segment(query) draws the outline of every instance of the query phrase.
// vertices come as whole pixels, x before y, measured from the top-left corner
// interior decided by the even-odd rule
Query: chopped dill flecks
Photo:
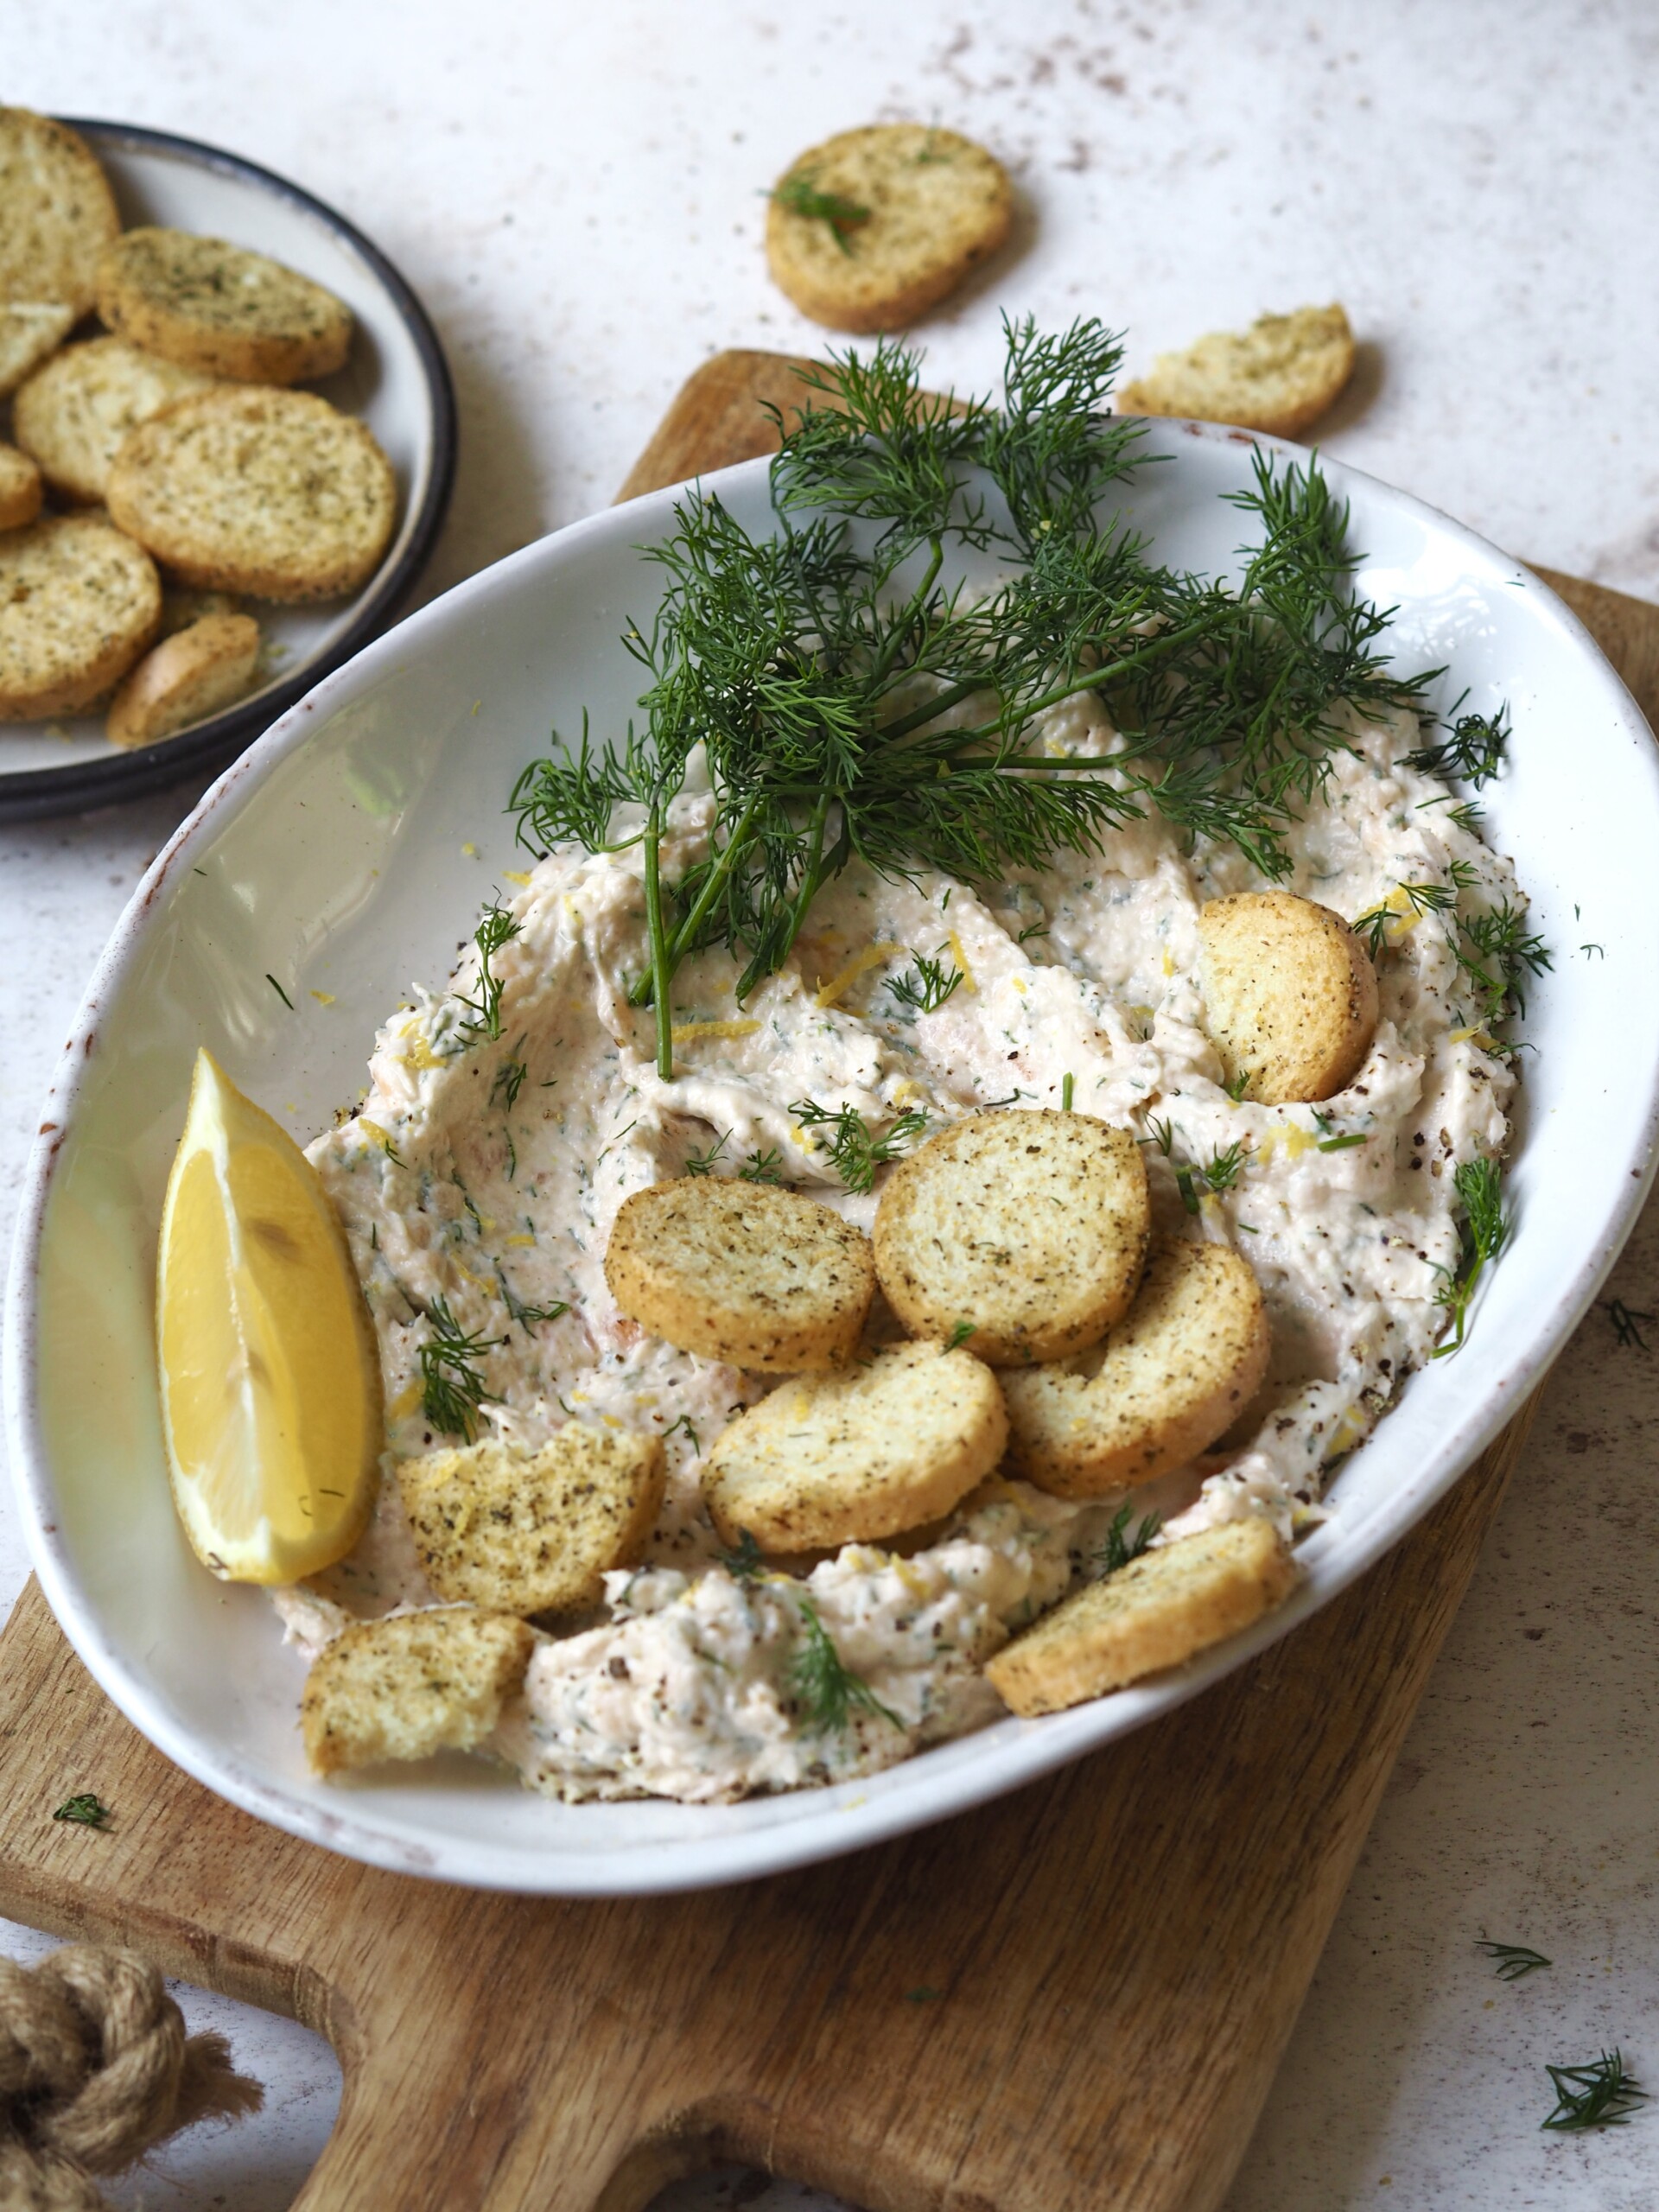
[[[1461,1255],[1456,1270],[1444,1276],[1434,1301],[1448,1311],[1452,1334],[1430,1355],[1436,1359],[1454,1354],[1465,1342],[1468,1315],[1477,1287],[1487,1265],[1497,1259],[1508,1240],[1510,1226],[1502,1205],[1502,1170],[1497,1160],[1483,1158],[1461,1164],[1453,1173],[1454,1187],[1465,1207]]]
[[[718,1554],[720,1562],[734,1579],[745,1582],[757,1580],[765,1571],[764,1557],[752,1530],[741,1529],[738,1545]]]
[[[843,195],[819,190],[807,175],[797,174],[786,177],[769,196],[786,210],[809,220],[821,220],[827,224],[841,251],[849,254],[848,235],[870,222],[872,210]]]
[[[1224,1150],[1217,1150],[1203,1173],[1204,1179],[1211,1192],[1218,1193],[1235,1187],[1250,1147],[1247,1139],[1239,1139]]]
[[[1132,1538],[1128,1533],[1133,1507],[1126,1502],[1114,1516],[1103,1544],[1095,1554],[1095,1563],[1107,1574],[1116,1572],[1146,1553],[1162,1524],[1160,1515],[1154,1513],[1144,1516]]]
[[[810,1099],[793,1102],[788,1109],[803,1128],[829,1131],[820,1141],[845,1188],[860,1194],[872,1191],[876,1170],[902,1156],[927,1127],[927,1112],[917,1109],[898,1116],[885,1136],[878,1138],[857,1110],[848,1105],[831,1113]]]
[[[461,1024],[462,1033],[470,1042],[480,1039],[499,1040],[501,1034],[500,1004],[503,985],[492,969],[493,956],[520,934],[520,926],[498,901],[486,907],[473,938],[480,957],[476,996],[460,995],[460,1003],[471,1009],[470,1017]]]
[[[959,1348],[967,1343],[976,1332],[976,1325],[964,1319],[957,1320],[953,1325],[944,1348],[948,1352]]]
[[[498,1068],[492,1083],[490,1096],[490,1104],[500,1103],[504,1111],[510,1111],[515,1104],[527,1074],[526,1063],[516,1057],[516,1049]]]
[[[1605,2049],[1597,2061],[1577,2066],[1545,2066],[1558,2101],[1540,2127],[1561,2132],[1578,2132],[1599,2126],[1626,2124],[1637,2105],[1647,2101],[1647,2094],[1626,2069],[1618,2046],[1610,2052]]]
[[[777,1147],[768,1147],[764,1150],[753,1150],[736,1171],[737,1178],[752,1183],[778,1185],[783,1183],[782,1155]]]
[[[1649,1349],[1639,1324],[1653,1325],[1659,1318],[1655,1313],[1631,1309],[1619,1298],[1616,1296],[1602,1302],[1614,1331],[1616,1344],[1622,1348],[1633,1346],[1644,1351]]]
[[[1503,1943],[1482,1938],[1475,1948],[1494,1959],[1497,1977],[1507,1982],[1516,1980],[1535,1970],[1549,1967],[1553,1962],[1541,1954],[1527,1947]]]
[[[462,1331],[446,1300],[437,1296],[425,1311],[432,1334],[418,1352],[425,1419],[436,1429],[462,1436],[469,1445],[476,1437],[478,1408],[493,1397],[473,1362],[485,1352],[507,1341]]]
[[[813,1603],[804,1596],[798,1597],[803,1637],[789,1668],[789,1688],[802,1707],[809,1726],[817,1733],[837,1732],[845,1728],[855,1709],[881,1717],[900,1731],[904,1725],[897,1715],[881,1703],[861,1676],[846,1666],[831,1636],[823,1626]]]
[[[1491,716],[1471,714],[1458,717],[1444,742],[1421,748],[1404,756],[1403,766],[1423,772],[1461,779],[1478,790],[1497,775],[1503,766],[1510,733],[1506,704]]]
[[[293,1002],[282,985],[273,975],[266,971],[265,980],[270,983],[289,1011],[295,1010]]]
[[[689,1154],[684,1163],[684,1174],[694,1179],[705,1177],[714,1173],[731,1135],[728,1130],[717,1137],[715,1141],[704,1153]]]
[[[111,1817],[110,1808],[102,1804],[94,1792],[81,1792],[72,1796],[52,1814],[53,1821],[102,1829]]]
[[[925,1014],[935,1012],[947,1001],[964,979],[962,970],[953,965],[947,976],[942,960],[917,955],[912,969],[889,982],[887,988],[896,1001]]]

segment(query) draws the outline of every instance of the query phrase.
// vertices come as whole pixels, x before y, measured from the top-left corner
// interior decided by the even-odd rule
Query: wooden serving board
[[[0,1639],[0,1912],[64,1935],[126,1941],[179,1976],[308,2022],[333,2040],[346,2080],[338,2126],[299,2202],[307,2212],[635,2212],[670,2178],[715,2158],[734,2158],[833,2190],[877,2212],[1205,2212],[1220,2202],[1249,2136],[1395,1758],[1524,1438],[1530,1406],[1428,1518],[1359,1584],[1255,1662],[1157,1725],[981,1811],[808,1872],[679,1898],[573,1904],[481,1895],[364,1868],[258,1824],[174,1770],[96,1690],[31,1584]],[[774,355],[721,354],[690,380],[625,489],[628,496],[766,448],[756,395],[789,400],[791,364]],[[1659,609],[1552,575],[1600,638],[1653,717],[1659,709]],[[118,1812],[107,1833],[53,1823],[49,1809],[89,1786]]]

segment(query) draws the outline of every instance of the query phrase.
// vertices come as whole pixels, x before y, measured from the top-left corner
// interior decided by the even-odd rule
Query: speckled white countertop
[[[385,248],[428,302],[454,368],[463,435],[456,502],[428,582],[432,593],[608,499],[683,376],[724,344],[807,350],[820,340],[766,281],[760,193],[802,147],[851,123],[910,115],[968,130],[1010,162],[1023,199],[1014,246],[969,297],[923,330],[935,380],[988,381],[1003,305],[1051,323],[1095,312],[1129,330],[1131,362],[1267,309],[1341,297],[1365,344],[1357,383],[1320,432],[1331,452],[1426,497],[1517,553],[1659,599],[1659,302],[1650,240],[1659,196],[1659,13],[1644,0],[1424,0],[1291,7],[1255,0],[826,1],[810,10],[754,0],[468,1],[288,0],[283,8],[150,0],[0,0],[1,99],[143,123],[235,148],[330,200]],[[1611,2044],[1659,2090],[1659,1773],[1653,1720],[1659,1516],[1659,1323],[1624,1347],[1599,1309],[1565,1357],[1362,1861],[1228,2212],[1447,2212],[1464,2207],[1629,2212],[1659,2202],[1659,2109],[1584,2139],[1542,2134],[1547,2061],[1580,2061]],[[189,795],[95,819],[0,832],[6,1053],[0,1057],[0,1231],[8,1236],[29,1131],[79,990],[118,909]],[[291,2202],[331,2123],[339,2081],[327,2049],[302,2030],[184,1992],[188,2012],[228,2026],[239,2059],[270,2086],[267,2114],[236,2131],[198,2131],[118,2193],[123,2204],[272,2212]],[[664,2207],[821,2204],[793,2187],[728,2175],[681,2185]],[[1611,1286],[1630,1306],[1659,1313],[1659,1219],[1651,1210]],[[1473,1948],[1481,1932],[1541,1949],[1554,1965],[1505,1986]],[[20,1541],[0,1504],[0,1605],[10,1606],[26,1572]],[[0,1926],[19,1956],[50,1946]]]

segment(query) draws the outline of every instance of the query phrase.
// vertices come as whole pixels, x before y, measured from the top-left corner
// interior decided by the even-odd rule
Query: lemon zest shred
[[[527,1248],[533,1247],[537,1241],[534,1236],[525,1232],[519,1232],[508,1236],[504,1241],[505,1248]]]
[[[707,1037],[720,1039],[737,1039],[756,1033],[764,1027],[759,1020],[731,1020],[728,1019],[687,1022],[673,1025],[671,1040],[676,1045]]]
[[[423,1388],[418,1379],[411,1379],[389,1403],[386,1409],[388,1416],[393,1420],[400,1420],[413,1411],[422,1400]]]
[[[325,1007],[333,1006],[336,1001],[336,995],[321,990],[312,989],[309,993],[310,996],[320,1004]]]
[[[1332,1436],[1329,1448],[1332,1455],[1350,1450],[1369,1433],[1371,1424],[1370,1418],[1362,1408],[1351,1405],[1344,1414]]]
[[[976,993],[977,986],[970,964],[956,929],[952,926],[948,932],[947,941],[957,964],[962,974],[964,984],[970,993]]]
[[[905,949],[894,941],[870,944],[855,957],[816,993],[814,1007],[822,1010],[835,1005],[865,973]]]
[[[532,880],[530,872],[513,870],[502,870],[504,880],[522,887],[527,887]]]

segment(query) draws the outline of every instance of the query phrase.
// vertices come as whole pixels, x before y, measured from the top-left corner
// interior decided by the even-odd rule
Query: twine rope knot
[[[264,2094],[259,2083],[234,2071],[226,2038],[213,2031],[188,2037],[181,2014],[155,1967],[124,1948],[65,1946],[31,1969],[0,1956],[0,2203],[10,2212],[107,2212],[107,2201],[92,2177],[123,2171],[162,2139],[211,2115],[235,2120],[260,2108]]]

